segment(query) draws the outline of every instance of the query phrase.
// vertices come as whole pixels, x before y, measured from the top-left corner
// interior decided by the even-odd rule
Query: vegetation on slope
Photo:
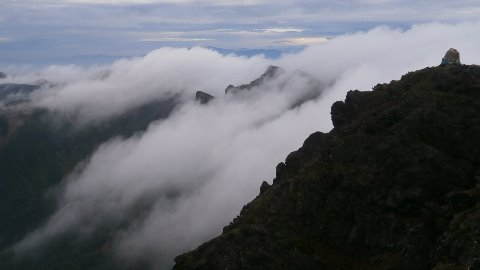
[[[192,251],[176,258],[175,270],[260,269],[480,269],[480,207],[479,203],[480,193],[480,66],[446,65],[421,70],[407,74],[399,81],[378,85],[370,92],[350,91],[344,102],[334,103],[331,111],[334,128],[329,134],[317,133],[310,135],[301,148],[288,156],[285,162],[277,165],[277,173],[272,185],[262,184],[261,193],[255,200],[246,205],[230,225],[224,228],[223,234]]]

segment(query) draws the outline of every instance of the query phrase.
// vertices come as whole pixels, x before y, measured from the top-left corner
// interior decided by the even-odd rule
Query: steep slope
[[[9,247],[20,240],[28,233],[39,227],[55,211],[55,201],[54,190],[68,174],[85,160],[103,143],[116,137],[129,137],[144,130],[154,121],[168,117],[169,114],[178,103],[176,99],[156,100],[133,109],[123,114],[103,122],[84,126],[79,126],[72,120],[47,110],[28,108],[28,104],[24,106],[0,109],[0,217],[0,265],[12,269],[32,269],[32,264],[37,269],[110,269],[109,252],[102,252],[103,247],[110,239],[109,230],[84,241],[64,239],[46,248],[45,253],[39,256],[17,261],[12,260],[13,256]]]
[[[286,71],[281,68],[276,66],[269,66],[265,72],[258,78],[254,80],[247,84],[243,84],[238,86],[229,85],[225,90],[225,94],[235,94],[243,91],[247,91],[259,86],[266,82],[270,80],[272,80],[279,76]]]
[[[175,270],[260,269],[480,269],[480,186],[480,66],[446,65],[421,70],[407,74],[399,81],[378,85],[370,92],[350,91],[344,102],[334,103],[331,111],[334,128],[330,133],[315,133],[309,136],[302,147],[288,156],[285,162],[278,165],[276,176],[271,186],[264,182],[259,196],[243,208],[239,216],[224,228],[223,234],[192,251],[176,258]]]

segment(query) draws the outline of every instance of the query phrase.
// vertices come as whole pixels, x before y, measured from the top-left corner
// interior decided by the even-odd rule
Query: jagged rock
[[[452,64],[461,64],[460,59],[460,54],[456,49],[452,48],[450,48],[446,53],[444,57],[442,58],[441,65]]]
[[[317,132],[309,136],[301,148],[288,156],[285,162],[278,164],[276,177],[266,193],[266,185],[262,183],[261,194],[246,206],[220,236],[175,259],[175,270],[307,269],[416,269],[420,270],[443,269],[477,269],[479,264],[480,244],[480,175],[480,66],[445,65],[409,73],[400,80],[378,85],[370,92],[350,91],[344,101],[335,103],[332,107],[333,130],[326,134]]]
[[[270,188],[270,185],[267,183],[269,182],[263,181],[260,188],[260,194],[262,194]]]
[[[239,86],[230,85],[226,88],[225,93],[226,94],[233,94],[246,90],[251,90],[251,89],[260,85],[265,82],[273,79],[285,72],[282,68],[275,66],[269,66],[265,72],[258,78],[248,84],[244,84]]]
[[[197,91],[196,94],[195,99],[196,101],[201,103],[202,104],[206,104],[210,102],[211,100],[215,98],[215,97],[209,94],[202,91]]]
[[[5,72],[0,72],[0,79],[4,79],[7,78],[7,74],[3,73]]]
[[[35,81],[34,84],[35,85],[42,87],[47,86],[47,85],[51,86],[54,84],[45,79],[39,79]]]

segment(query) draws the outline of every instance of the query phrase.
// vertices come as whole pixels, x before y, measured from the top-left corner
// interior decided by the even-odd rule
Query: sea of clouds
[[[113,242],[114,254],[126,261],[147,260],[158,270],[172,267],[174,257],[221,233],[222,228],[236,216],[243,205],[258,195],[261,181],[271,182],[275,175],[275,165],[283,160],[290,152],[299,148],[308,135],[316,131],[328,132],[331,128],[330,107],[334,101],[343,100],[347,91],[352,89],[369,90],[376,84],[397,80],[406,72],[438,65],[447,49],[453,47],[460,51],[463,64],[480,64],[480,22],[466,22],[454,24],[428,23],[403,30],[380,27],[368,31],[338,36],[325,43],[307,48],[299,53],[285,55],[276,61],[259,56],[249,58],[232,55],[225,56],[205,48],[161,48],[150,53],[144,57],[120,60],[109,66],[95,66],[88,68],[73,66],[53,66],[34,72],[16,72],[12,69],[8,82],[25,83],[45,79],[52,83],[31,96],[34,106],[47,108],[61,114],[71,114],[83,124],[100,123],[150,101],[177,96],[183,101],[168,118],[152,123],[144,133],[127,139],[114,139],[104,144],[80,167],[65,178],[60,189],[57,212],[45,224],[29,234],[13,248],[19,256],[34,252],[50,241],[65,234],[88,236],[108,224],[128,223],[116,232]],[[246,93],[238,95],[224,95],[226,85],[248,83],[264,72],[269,65],[281,66],[286,72]],[[202,105],[192,99],[198,89],[218,97],[210,103]],[[312,97],[306,102],[299,104],[306,97]]]

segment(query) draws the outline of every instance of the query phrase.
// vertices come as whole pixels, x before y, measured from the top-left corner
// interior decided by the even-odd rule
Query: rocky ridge
[[[176,258],[175,270],[256,269],[465,269],[480,270],[480,96],[480,67],[473,65],[444,65],[439,67],[427,68],[404,75],[401,80],[375,86],[372,92],[349,91],[344,101],[334,103],[331,112],[334,129],[327,134],[318,132],[310,135],[301,148],[287,156],[285,163],[279,163],[273,184],[263,183],[258,197],[244,207],[239,216],[223,229],[223,234],[194,250]]]
[[[197,91],[196,93],[195,100],[201,104],[206,104],[208,103],[215,98],[215,97],[205,92],[201,91]]]
[[[241,91],[250,90],[268,81],[276,78],[280,75],[285,72],[285,70],[277,66],[269,66],[265,72],[258,78],[247,84],[243,84],[238,86],[230,85],[225,89],[225,94],[229,94],[233,93],[233,94],[241,92]]]

